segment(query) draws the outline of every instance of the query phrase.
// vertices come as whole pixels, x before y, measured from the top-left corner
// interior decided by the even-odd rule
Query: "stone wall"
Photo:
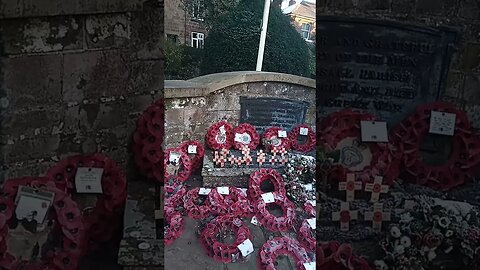
[[[240,96],[255,97],[274,97],[309,102],[309,106],[305,120],[310,125],[315,126],[315,80],[291,75],[265,72],[231,72],[227,73],[221,73],[200,77],[187,81],[165,81],[165,94],[166,112],[165,117],[166,147],[175,147],[185,140],[198,140],[203,142],[206,131],[215,122],[225,120],[234,126],[238,125],[240,114],[240,105],[239,100]]]
[[[162,53],[163,27],[163,1],[126,0],[78,1],[53,1],[5,0],[0,5],[0,35],[3,39],[0,49],[3,53],[0,59],[1,66],[0,79],[0,127],[1,179],[22,176],[42,174],[51,165],[66,156],[80,153],[105,152],[124,167],[130,157],[127,149],[137,116],[150,104],[162,94],[163,84],[163,57]]]
[[[480,128],[480,10],[480,2],[471,0],[370,0],[319,0],[317,4],[317,16],[328,15],[335,15],[387,20],[433,27],[448,26],[459,30],[461,40],[456,52],[453,57],[448,76],[446,89],[443,100],[455,103],[461,108],[467,111],[475,128]]]

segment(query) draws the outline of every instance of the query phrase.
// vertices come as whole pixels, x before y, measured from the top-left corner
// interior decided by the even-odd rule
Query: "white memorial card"
[[[315,230],[316,228],[316,219],[314,218],[309,218],[311,219],[307,219],[307,222],[312,229]]]
[[[300,130],[300,135],[304,135],[304,136],[308,135],[308,131],[309,132],[308,128],[301,127]]]
[[[307,202],[311,204],[312,206],[316,206],[316,201],[314,200],[308,200]]]
[[[388,142],[388,138],[387,123],[383,121],[361,121],[361,134],[362,142]]]
[[[308,262],[310,263],[305,263],[303,264],[305,268],[305,270],[316,270],[316,262]]]
[[[436,134],[452,136],[454,135],[455,126],[456,118],[456,114],[436,111],[431,111],[431,115],[429,133]]]
[[[251,223],[254,225],[258,225],[259,223],[257,218],[255,217],[257,216],[253,216],[251,220]]]
[[[217,187],[217,192],[220,194],[224,195],[228,195],[229,193],[229,187]]]
[[[278,133],[278,137],[281,138],[286,138],[287,136],[287,132],[284,130],[279,130]]]
[[[262,198],[265,203],[271,203],[275,201],[274,196],[275,195],[271,192],[267,193],[261,194]]]
[[[19,190],[17,194],[16,203],[17,205],[15,211],[16,216],[18,220],[26,219],[29,220],[35,220],[39,224],[43,224],[49,209],[53,202],[55,195],[53,192],[46,191],[24,186],[19,186]]]
[[[169,158],[169,162],[172,163],[178,164],[181,154],[177,152],[170,152]]]
[[[240,189],[244,195],[247,195],[247,189],[245,188],[240,188]]]
[[[235,142],[239,142],[241,143],[243,142],[242,137],[243,139],[243,134],[237,133],[236,132],[234,139]]]
[[[310,191],[313,190],[313,184],[309,183],[311,184],[308,184],[304,185],[304,187],[306,191]]]
[[[188,150],[188,154],[196,154],[197,152],[197,146],[195,145],[188,145],[188,149],[186,150]]]
[[[96,168],[78,167],[75,178],[76,193],[92,193],[101,194],[103,193],[102,184],[102,177],[104,169],[102,168]]]
[[[253,243],[248,239],[247,239],[239,245],[237,246],[241,253],[243,257],[245,257],[254,252]]]
[[[199,190],[199,194],[202,195],[208,195],[211,191],[211,189],[209,188],[200,188]]]

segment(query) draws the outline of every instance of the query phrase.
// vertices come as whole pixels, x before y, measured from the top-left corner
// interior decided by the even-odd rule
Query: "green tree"
[[[264,0],[240,0],[239,4],[232,10],[214,20],[213,24],[205,41],[205,55],[201,69],[202,74],[246,70],[255,70],[263,13]],[[310,57],[309,48],[291,23],[290,18],[283,14],[277,6],[271,6],[265,47],[265,51],[262,71],[279,72],[304,76],[311,76]]]

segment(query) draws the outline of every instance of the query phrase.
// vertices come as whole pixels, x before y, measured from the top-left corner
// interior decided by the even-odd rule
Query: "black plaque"
[[[412,112],[417,105],[439,99],[443,89],[445,80],[454,46],[457,40],[457,33],[449,29],[438,29],[399,24],[392,22],[353,18],[327,17],[318,17],[317,52],[317,105],[318,117],[322,118],[330,113],[345,108],[353,108],[365,110],[387,121],[391,126],[397,123]]]
[[[249,123],[256,127],[257,132],[261,133],[268,128],[274,126],[279,126],[289,131],[297,124],[304,123],[305,115],[309,105],[309,102],[304,102],[285,99],[269,98],[260,98],[240,97],[241,112],[240,119],[240,123]]]

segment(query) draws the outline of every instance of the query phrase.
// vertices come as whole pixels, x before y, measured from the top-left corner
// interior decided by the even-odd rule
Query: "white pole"
[[[262,69],[263,60],[265,44],[267,30],[269,14],[270,6],[270,1],[272,0],[265,0],[263,17],[262,24],[260,40],[258,53],[256,71],[261,71]]]

